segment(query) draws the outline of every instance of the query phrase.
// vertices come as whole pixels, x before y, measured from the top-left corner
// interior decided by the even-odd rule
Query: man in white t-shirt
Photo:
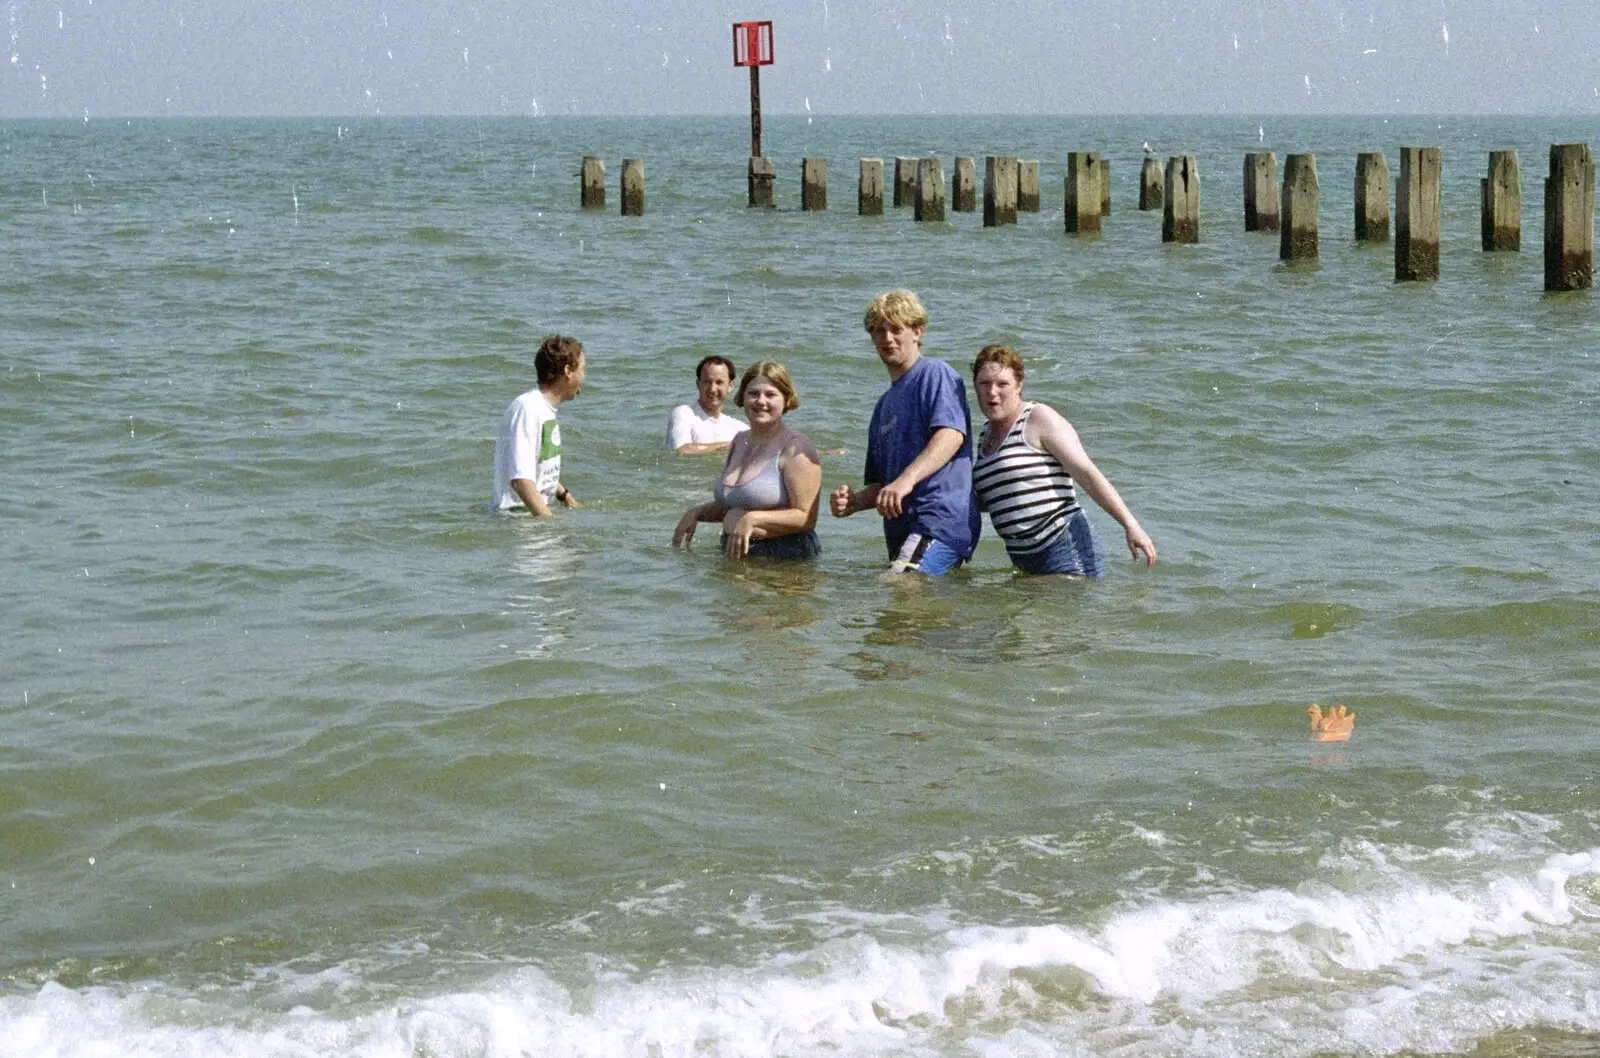
[[[748,429],[747,423],[722,414],[723,403],[733,386],[734,364],[726,358],[716,354],[701,359],[696,371],[698,395],[697,401],[680,405],[673,409],[669,418],[667,437],[667,449],[683,454],[697,454],[725,449],[738,434]]]
[[[555,408],[580,394],[586,367],[583,345],[575,339],[553,334],[544,340],[534,358],[539,386],[514,399],[502,417],[497,434],[494,465],[495,489],[493,505],[498,511],[524,506],[535,516],[548,516],[557,499],[568,508],[581,506],[561,481],[561,438]]]

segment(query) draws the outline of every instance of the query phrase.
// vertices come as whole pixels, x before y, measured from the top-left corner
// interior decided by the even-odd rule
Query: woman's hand
[[[672,546],[677,547],[689,547],[698,525],[701,508],[697,505],[689,508],[680,519],[675,528],[672,539]]]
[[[756,527],[751,512],[735,508],[730,510],[723,520],[723,529],[726,537],[725,550],[727,557],[736,559],[745,557],[749,551],[751,539]]]

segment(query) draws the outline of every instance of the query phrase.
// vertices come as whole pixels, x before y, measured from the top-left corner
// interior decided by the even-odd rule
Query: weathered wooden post
[[[1395,196],[1395,281],[1436,280],[1439,276],[1439,249],[1441,206],[1440,189],[1442,166],[1440,149],[1431,147],[1402,147],[1399,184]]]
[[[986,156],[986,171],[984,193],[984,227],[991,227],[1017,224],[1018,171],[1017,158],[1009,156]]]
[[[1100,207],[1100,215],[1109,216],[1111,212],[1111,163],[1106,159],[1101,157],[1098,164],[1098,177],[1101,194]]]
[[[1595,173],[1592,153],[1588,144],[1553,144],[1550,149],[1550,174],[1545,183],[1545,291],[1568,291],[1592,288],[1595,199]]]
[[[860,173],[858,187],[858,216],[881,216],[883,212],[883,186],[884,164],[882,158],[861,158],[860,163]]]
[[[1065,198],[1064,215],[1065,231],[1069,234],[1098,234],[1101,230],[1101,195],[1099,185],[1099,155],[1095,152],[1069,152],[1065,182]]]
[[[1489,153],[1488,174],[1480,183],[1481,199],[1481,231],[1482,249],[1489,252],[1506,251],[1520,251],[1521,225],[1520,169],[1516,150],[1496,150]]]
[[[1169,157],[1164,176],[1164,193],[1162,242],[1199,243],[1200,195],[1200,181],[1195,157],[1191,155]]]
[[[621,178],[621,216],[642,216],[645,212],[645,186],[644,165],[642,159],[624,159]]]
[[[921,222],[943,222],[946,218],[945,184],[941,160],[937,158],[923,158],[918,160],[916,190],[914,208],[914,220]]]
[[[1282,224],[1280,238],[1280,259],[1285,261],[1314,259],[1318,258],[1319,216],[1319,188],[1314,153],[1290,153],[1285,158],[1282,194]]]
[[[914,206],[917,158],[900,156],[895,158],[895,181],[893,203],[896,208]]]
[[[976,187],[975,158],[968,156],[957,156],[954,163],[952,196],[952,210],[956,212],[971,212],[976,210]]]
[[[581,208],[585,210],[605,210],[605,169],[603,160],[596,156],[583,156],[580,180],[580,196]]]
[[[1163,176],[1161,164],[1155,156],[1147,155],[1144,159],[1141,167],[1140,178],[1139,210],[1148,211],[1162,208],[1163,200]]]
[[[1017,160],[1015,164],[1017,187],[1015,197],[1016,209],[1020,212],[1039,212],[1041,207],[1040,198],[1040,164],[1038,160]]]
[[[1246,231],[1267,232],[1279,231],[1280,216],[1275,154],[1271,152],[1248,152],[1244,155],[1243,176],[1244,226]]]
[[[1354,190],[1355,234],[1356,241],[1385,242],[1390,238],[1389,224],[1390,216],[1390,174],[1385,155],[1381,152],[1360,152],[1357,159]]]
[[[774,63],[772,25],[770,21],[733,22],[733,59],[735,67],[748,67],[750,80],[751,126],[751,147],[748,174],[748,206],[754,208],[771,208],[773,204],[774,169],[771,162],[762,157],[762,126],[759,75],[759,67]]]
[[[752,156],[749,161],[748,178],[748,206],[752,208],[773,208],[774,201],[775,167],[770,158]]]
[[[826,158],[807,157],[802,160],[802,211],[825,211],[827,207],[827,162]]]

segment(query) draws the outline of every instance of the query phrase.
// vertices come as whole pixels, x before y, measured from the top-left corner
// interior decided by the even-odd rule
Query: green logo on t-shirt
[[[552,419],[542,423],[539,453],[539,460],[542,461],[557,457],[561,454],[561,442],[559,426],[556,420]]]

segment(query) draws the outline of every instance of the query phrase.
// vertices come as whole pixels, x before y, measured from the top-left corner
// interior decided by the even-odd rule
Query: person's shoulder
[[[550,407],[539,389],[535,387],[520,394],[510,402],[507,408],[508,413],[519,411],[525,412],[530,409],[538,410]]]
[[[1030,424],[1036,423],[1042,427],[1070,426],[1071,425],[1061,413],[1050,405],[1043,402],[1033,402],[1030,412]]]
[[[812,441],[805,435],[794,430],[785,446],[785,455],[789,456],[800,455],[820,465],[821,461],[820,452]]]
[[[1058,411],[1048,404],[1034,401],[1029,416],[1023,439],[1036,447],[1048,436],[1070,436],[1076,433],[1071,423]]]
[[[912,369],[922,368],[919,378],[926,385],[936,386],[955,385],[959,386],[963,384],[961,375],[948,363],[940,359],[923,356]]]

